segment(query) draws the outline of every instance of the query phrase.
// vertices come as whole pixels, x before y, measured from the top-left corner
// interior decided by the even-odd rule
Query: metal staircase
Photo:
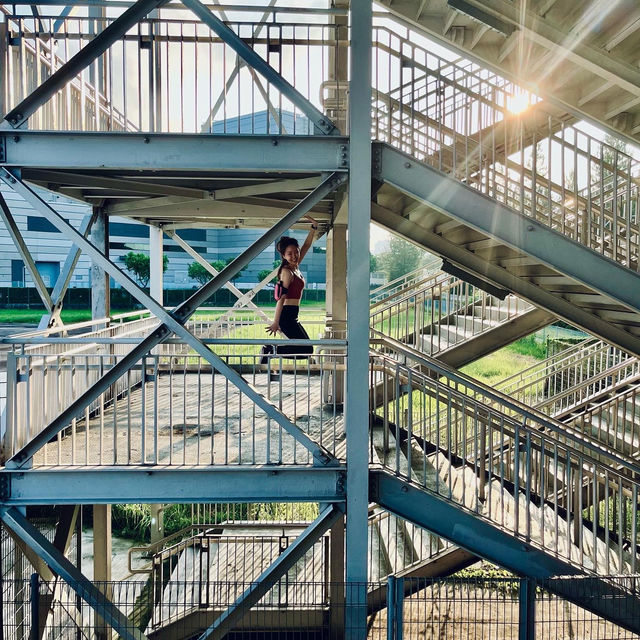
[[[502,400],[492,391],[418,352],[386,343],[386,349],[396,348],[395,358],[377,353],[372,356],[372,376],[394,380],[389,388],[400,385],[405,392],[402,398],[395,394],[375,412],[371,434],[371,498],[400,517],[407,518],[471,552],[482,556],[523,575],[540,579],[553,575],[584,574],[634,574],[637,570],[639,550],[636,545],[637,499],[637,465],[623,453],[606,452],[598,443],[578,433],[566,432],[562,425],[534,411]],[[603,582],[602,589],[617,601],[617,621],[637,633],[640,623],[630,612],[638,605]],[[614,612],[604,602],[597,613],[613,620]],[[398,360],[420,361],[423,373]]]
[[[637,172],[637,162],[630,156],[545,111],[546,106],[531,95],[531,108],[518,116],[508,110],[509,88],[472,69],[459,67],[413,45],[405,64],[420,70],[408,75],[398,88],[386,93],[394,98],[373,100],[378,143],[374,144],[373,175],[379,187],[373,201],[372,218],[375,222],[441,256],[486,287],[509,292],[632,353],[640,353],[640,279],[637,274],[640,227],[635,213],[639,193],[633,177]],[[392,51],[375,59],[374,76],[384,73],[385,65],[394,65],[399,56]]]
[[[502,299],[443,271],[439,271],[430,277],[414,283],[373,304],[371,308],[371,326],[373,330],[410,345],[454,367],[462,366],[495,350],[552,322],[555,318],[546,311],[537,309],[512,295]]]

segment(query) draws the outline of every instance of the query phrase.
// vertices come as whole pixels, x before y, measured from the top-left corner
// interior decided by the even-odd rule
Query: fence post
[[[395,627],[396,605],[395,601],[396,593],[396,577],[389,574],[387,584],[387,640],[395,640]]]
[[[519,596],[519,640],[534,640],[535,636],[535,604],[536,582],[528,578],[522,578],[520,581]]]
[[[404,593],[404,578],[396,578],[395,583],[396,588],[395,603],[396,610],[395,615],[395,621],[396,631],[395,640],[402,640],[403,636],[403,615]]]
[[[31,627],[30,640],[38,640],[39,636],[39,577],[37,573],[32,573],[30,580],[30,596],[31,618]]]

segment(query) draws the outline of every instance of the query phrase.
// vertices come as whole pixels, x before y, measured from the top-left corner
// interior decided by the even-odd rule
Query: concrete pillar
[[[153,226],[149,228],[149,245],[150,267],[150,295],[157,301],[163,304],[163,233],[161,229]]]
[[[112,548],[111,523],[111,505],[93,505],[93,546],[94,580],[100,589],[110,601],[112,597],[112,587],[101,583],[110,583],[112,578],[111,572]],[[111,636],[111,632],[107,625],[101,617],[96,616],[95,635],[98,640],[108,640]]]
[[[163,233],[161,228],[151,226],[149,230],[150,250],[149,248],[150,262],[150,295],[157,301],[163,304]],[[151,526],[151,543],[161,540],[164,536],[163,517],[163,504],[150,504]]]
[[[93,547],[94,581],[99,582],[111,582],[111,505],[93,505]],[[108,274],[95,264],[91,265],[91,276],[92,318],[110,317],[110,291]],[[108,217],[105,212],[99,211],[91,231],[91,242],[108,257],[109,252]],[[96,617],[96,637],[100,640],[108,638],[111,634],[102,618]],[[104,589],[107,597],[111,598],[110,589]]]
[[[347,227],[343,224],[336,224],[329,232],[327,236],[326,269],[326,325],[327,329],[325,337],[329,338],[346,339],[347,285],[346,281],[347,265],[346,255],[347,251]],[[323,402],[342,408],[344,402],[345,378],[344,371],[338,370],[334,371],[330,370],[323,377]],[[345,365],[344,358],[338,358],[338,365]]]
[[[347,289],[346,284],[347,262],[347,225],[334,225],[327,236],[326,269],[327,294],[326,299],[327,316],[328,324],[336,338],[344,338],[346,329]]]
[[[92,263],[91,270],[91,306],[93,319],[100,318],[109,317],[110,311],[110,291],[109,276],[104,270],[94,263]],[[91,242],[108,258],[109,252],[108,215],[104,212],[100,210],[91,230]]]

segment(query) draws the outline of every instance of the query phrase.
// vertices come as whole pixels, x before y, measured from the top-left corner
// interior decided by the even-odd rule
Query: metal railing
[[[177,352],[148,355],[95,400],[56,439],[43,447],[33,460],[36,465],[221,464],[308,464],[312,456],[273,417],[281,413],[319,444],[335,453],[344,428],[343,420],[345,349],[333,343],[329,348],[319,344],[313,359],[293,360],[286,356],[272,355],[261,365],[258,340],[239,340],[207,341],[224,362],[240,375],[249,388],[238,388],[199,356],[181,353],[183,344],[177,341],[167,344],[167,348],[177,347]],[[74,355],[43,355],[11,354],[8,360],[8,410],[4,453],[8,457],[29,441],[120,360],[121,356],[108,353],[82,353]],[[265,397],[268,404],[259,408],[247,394],[250,388]]]
[[[427,355],[434,355],[518,317],[534,307],[513,295],[501,300],[474,286],[444,272],[438,272],[379,303],[371,307],[371,329],[396,340],[414,345]]]
[[[204,24],[195,20],[161,18],[141,20],[29,119],[30,129],[212,133],[309,135],[314,133],[313,123],[288,99],[243,62],[234,51]],[[1,62],[7,71],[6,103],[13,107],[28,95],[99,32],[113,22],[113,17],[95,18],[68,16],[63,19],[42,16],[36,23],[32,17],[6,16],[9,37],[6,58]],[[331,56],[340,47],[338,26],[319,22],[236,22],[226,24],[316,106],[320,109],[323,80],[341,77],[336,73],[338,56]],[[348,81],[333,80],[335,87],[330,93],[345,93]]]
[[[442,259],[438,257],[433,259],[429,259],[425,264],[418,268],[393,280],[373,289],[370,293],[370,302],[372,311],[378,305],[387,303],[395,297],[402,294],[408,290],[418,287],[421,283],[430,278],[433,274],[441,269],[442,263]]]
[[[590,572],[631,574],[637,571],[639,542],[638,525],[639,467],[629,458],[589,439],[565,426],[510,400],[429,358],[394,344],[395,356],[371,353],[371,391],[374,423],[371,444],[371,463],[380,463],[395,474],[491,522],[505,531]],[[421,371],[400,361],[400,357],[420,364]]]
[[[640,374],[640,365],[638,359],[623,351],[602,341],[589,338],[534,365],[497,383],[495,389],[550,416],[560,417],[607,393],[614,393],[637,379]]]
[[[250,610],[246,608],[236,631],[263,637],[290,634],[301,640],[324,638],[338,640],[344,637],[345,594],[381,587],[384,591],[385,612],[369,616],[367,638],[374,640],[394,640],[424,636],[426,630],[432,637],[447,638],[470,637],[491,640],[528,636],[545,639],[568,637],[636,640],[637,636],[623,628],[636,622],[621,615],[617,621],[607,621],[588,611],[602,594],[597,578],[562,577],[536,583],[517,576],[490,576],[480,572],[473,576],[438,578],[401,578],[383,583],[330,583],[330,601],[326,603],[319,600],[317,594],[322,585],[297,580],[288,582],[288,602],[286,606],[279,603],[283,590],[281,582]],[[6,614],[3,619],[3,636],[9,640],[26,640],[32,627],[44,628],[48,638],[89,638],[112,631],[86,604],[78,599],[71,585],[62,582],[58,587],[37,580],[2,581]],[[155,607],[154,585],[139,581],[93,582],[129,619],[128,632],[140,631],[152,637],[163,628],[174,637],[197,637],[233,602],[232,596],[251,585],[237,581],[219,582],[206,605],[195,612],[183,598],[198,586],[197,579],[176,585],[175,593],[167,594],[162,607],[174,616],[173,621],[162,627],[153,627],[160,613]],[[638,594],[637,579],[612,575],[605,578],[612,588],[636,598]],[[571,593],[571,601],[551,593],[558,589]],[[34,606],[40,599],[51,603],[49,608]],[[533,595],[532,606],[528,605],[527,592]]]
[[[634,270],[638,270],[638,255],[640,234],[638,177],[640,166],[629,154],[545,112],[538,98],[474,65],[464,68],[434,54],[415,42],[388,29],[379,28],[374,31],[375,52],[373,57],[374,107],[373,136],[446,173],[498,201],[541,222],[600,253]],[[512,102],[522,96],[526,109],[518,114]]]

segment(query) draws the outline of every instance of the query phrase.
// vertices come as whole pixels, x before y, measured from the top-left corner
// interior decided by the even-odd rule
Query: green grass
[[[45,314],[45,310],[29,309],[0,309],[0,323],[11,323],[38,324],[41,318]],[[63,322],[67,324],[85,321],[91,319],[91,310],[85,309],[71,310],[63,310],[61,315]]]

